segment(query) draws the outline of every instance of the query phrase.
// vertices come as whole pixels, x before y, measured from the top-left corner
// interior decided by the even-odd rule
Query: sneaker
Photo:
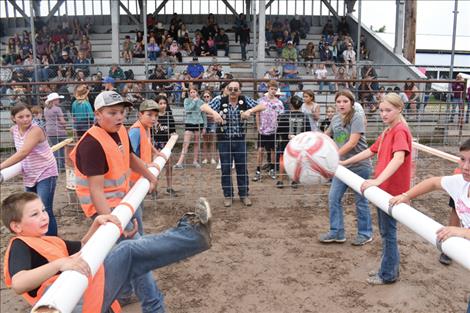
[[[370,277],[377,276],[378,274],[378,270],[372,270],[368,272],[368,276]]]
[[[199,219],[202,224],[207,224],[210,220],[212,216],[211,209],[207,199],[202,197],[197,200],[194,212]]]
[[[256,171],[255,175],[252,180],[256,182],[256,181],[260,181],[261,177],[261,175],[260,171]]]
[[[206,159],[205,158],[202,162],[202,164],[208,164],[208,160]]]
[[[216,169],[217,170],[221,170],[221,165],[220,160],[217,164]]]
[[[196,161],[194,161],[193,164],[194,167],[197,168],[201,168],[201,165]]]
[[[439,258],[439,262],[442,264],[447,266],[451,264],[452,263],[452,259],[447,256],[446,254],[442,253],[441,254]]]
[[[377,274],[375,275],[370,277],[366,279],[366,282],[372,285],[381,285],[392,284],[396,282],[398,280],[396,279],[392,281],[385,281]]]
[[[242,203],[246,206],[251,206],[252,204],[251,200],[247,197],[244,197],[240,199]]]
[[[173,168],[176,169],[184,169],[184,168],[183,164],[180,164],[178,163],[174,165]]]
[[[271,169],[271,165],[268,163],[266,164],[264,164],[261,168],[261,170],[265,171],[269,171]]]
[[[139,302],[139,300],[136,295],[133,294],[129,296],[124,296],[120,298],[117,299],[119,303],[120,306],[123,307]]]
[[[343,243],[347,240],[346,239],[345,237],[339,237],[335,235],[334,235],[330,232],[320,235],[319,240],[320,242],[325,243],[332,243],[334,242],[339,243]]]
[[[269,175],[274,181],[276,178],[276,174],[274,169],[272,169],[269,171]]]
[[[215,164],[217,164],[217,161],[215,159],[211,159],[211,162],[210,163],[214,165]]]
[[[232,169],[235,169],[235,161],[233,161],[232,165]]]
[[[291,182],[291,186],[293,189],[297,189],[299,184],[298,182],[293,181]]]
[[[166,191],[166,193],[170,195],[172,197],[177,197],[176,191],[175,190],[171,188],[167,188]]]
[[[277,181],[276,183],[276,187],[280,189],[282,189],[284,187],[284,183],[281,181]]]
[[[224,200],[223,205],[224,203],[224,207],[230,207],[232,204],[232,198],[228,197],[227,196]]]
[[[356,246],[361,246],[366,244],[372,241],[374,239],[371,237],[367,237],[362,235],[358,235],[351,243],[351,245]]]

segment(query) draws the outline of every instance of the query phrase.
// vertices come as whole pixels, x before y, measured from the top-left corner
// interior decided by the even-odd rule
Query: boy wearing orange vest
[[[123,125],[126,113],[126,107],[133,105],[126,101],[116,91],[103,91],[95,99],[94,103],[96,124],[89,129],[80,139],[70,156],[75,165],[76,187],[76,192],[82,208],[86,216],[93,218],[99,215],[111,213],[112,209],[118,205],[129,190],[131,170],[147,178],[150,182],[150,190],[156,189],[157,179],[148,169],[148,165],[137,156],[132,149],[127,131]],[[152,273],[137,277],[122,290],[119,300],[123,306],[131,302],[132,288],[139,299],[144,313],[164,312],[163,296],[155,283]],[[137,223],[135,219],[133,225],[127,225],[123,237],[137,239],[141,236],[137,232]]]
[[[22,295],[32,307],[42,296],[46,290],[57,278],[60,273],[67,270],[74,270],[86,276],[92,276],[89,266],[79,255],[81,248],[101,225],[110,222],[120,227],[120,221],[113,215],[101,215],[95,218],[90,228],[81,241],[67,241],[55,236],[45,236],[48,229],[49,217],[40,198],[34,192],[17,192],[3,200],[1,213],[3,223],[15,236],[10,240],[5,254],[4,267],[5,283],[17,293]],[[195,213],[187,213],[180,220],[177,226],[162,233],[145,236],[138,240],[128,240],[120,242],[112,249],[95,275],[90,278],[89,286],[73,312],[93,313],[100,312],[120,312],[119,304],[115,300],[123,286],[132,278],[140,276],[153,270],[187,258],[210,248],[210,223],[211,213],[209,205],[204,198],[200,198],[196,204]]]
[[[151,128],[155,125],[158,119],[158,114],[160,107],[154,100],[147,99],[140,104],[139,111],[138,120],[130,127],[128,132],[132,149],[137,156],[146,163],[148,164],[152,163],[152,155],[154,156],[161,155],[153,146],[150,132]],[[139,235],[143,235],[143,224],[142,220],[143,208],[143,204],[142,202],[134,215],[137,221]],[[132,186],[141,176],[141,175],[134,171],[131,173],[130,182]]]

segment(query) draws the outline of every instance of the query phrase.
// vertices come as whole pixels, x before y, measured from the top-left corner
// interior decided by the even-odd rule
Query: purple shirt
[[[277,119],[279,114],[284,113],[284,107],[282,103],[279,99],[275,98],[274,99],[270,99],[265,96],[258,101],[266,106],[266,108],[264,111],[260,112],[260,122],[259,133],[263,135],[268,135],[275,134],[277,127]]]
[[[45,125],[46,132],[47,136],[51,137],[52,136],[65,136],[67,135],[66,131],[65,126],[60,123],[60,118],[63,118],[63,113],[60,107],[54,106],[50,108],[45,108],[44,113],[44,117],[46,122]]]

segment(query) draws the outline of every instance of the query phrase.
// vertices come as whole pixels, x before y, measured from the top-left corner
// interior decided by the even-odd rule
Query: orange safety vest
[[[139,120],[138,119],[130,128],[130,129],[135,128],[139,128],[140,132],[140,154],[139,156],[146,164],[151,163],[152,159],[152,145],[150,139],[150,131],[145,129],[145,128]],[[135,184],[135,183],[141,176],[141,175],[133,171],[132,170],[130,178],[131,184],[131,185]]]
[[[50,262],[60,258],[67,257],[69,256],[65,243],[61,238],[53,236],[33,237],[25,237],[19,236],[11,239],[6,250],[4,262],[4,270],[5,284],[10,288],[12,284],[9,268],[9,257],[11,245],[15,239],[21,240],[38,253]],[[105,281],[105,270],[103,265],[101,265],[90,282],[83,296],[83,313],[95,313],[100,312],[103,304],[103,300]],[[51,286],[55,280],[59,277],[59,275],[55,275],[42,283],[35,297],[31,296],[28,292],[23,293],[22,295],[29,304],[34,306],[38,300],[42,297],[47,288]],[[114,301],[111,307],[114,313],[119,313],[121,309],[118,302]]]
[[[76,165],[76,150],[83,139],[88,134],[95,138],[101,145],[104,151],[108,167],[108,172],[104,174],[104,191],[107,203],[110,208],[116,207],[121,201],[129,189],[130,155],[130,145],[127,132],[123,125],[118,132],[122,146],[120,147],[105,130],[97,126],[92,126],[81,138],[70,154],[70,157],[74,164],[75,168],[76,192],[82,208],[86,216],[90,217],[97,213],[92,201],[87,177],[79,171]]]

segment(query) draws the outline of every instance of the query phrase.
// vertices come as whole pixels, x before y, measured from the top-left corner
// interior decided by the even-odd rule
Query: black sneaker
[[[297,189],[299,184],[298,182],[293,181],[291,182],[291,186],[293,189]]]
[[[172,197],[177,197],[176,191],[172,188],[167,188],[166,191],[166,193],[170,195]]]
[[[451,264],[452,263],[452,259],[447,256],[446,254],[442,253],[441,254],[439,258],[439,262],[442,264],[447,266]]]
[[[256,171],[255,175],[252,180],[255,182],[260,180],[261,179],[261,175],[260,171]]]
[[[280,189],[282,189],[284,187],[284,183],[281,181],[277,181],[276,183],[276,187]]]

